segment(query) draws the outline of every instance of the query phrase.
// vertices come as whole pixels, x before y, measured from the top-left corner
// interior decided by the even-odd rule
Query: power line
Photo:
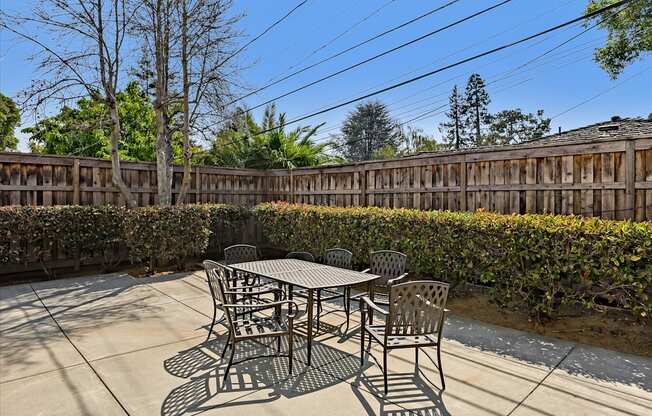
[[[228,106],[250,96],[258,93],[266,89],[315,67],[331,60],[371,42],[420,20],[446,8],[460,1],[461,0],[451,0],[446,3],[401,24],[393,27],[365,40],[345,49],[340,51],[310,65],[304,67],[289,74],[275,80],[255,90],[233,100],[224,106]]]
[[[492,80],[485,85],[489,86],[525,72],[528,72],[551,63],[557,63],[561,59],[569,57],[577,53],[593,47],[591,45],[601,39],[594,39],[588,42],[583,43],[560,53],[550,55],[548,60],[542,62],[537,65],[526,70],[522,69],[543,57],[550,54],[554,50],[559,49],[578,37],[578,35],[574,35],[573,37],[538,55],[526,63],[509,70],[496,74]],[[441,92],[433,96],[426,97],[404,105],[392,109],[392,111],[403,108],[409,107],[421,102],[440,97],[449,93]],[[438,83],[428,88],[429,89],[445,84],[455,79],[462,77],[468,73],[465,72]],[[444,99],[440,99],[425,105],[421,105],[416,108],[402,113],[407,114],[423,107],[441,102]],[[320,131],[320,135],[342,128],[339,125]],[[583,56],[580,60],[574,59],[561,65],[560,68],[587,59]],[[480,67],[486,67],[505,58],[502,58],[488,62]],[[390,106],[417,94],[412,94],[387,105]],[[330,136],[322,136],[317,139],[327,138]],[[588,29],[580,33],[582,34],[587,33]],[[596,27],[594,24],[589,30]],[[477,72],[477,67],[474,71]]]
[[[226,58],[220,64],[220,66],[224,65],[231,59],[236,56],[275,27],[282,22],[302,6],[308,2],[308,0],[303,0],[283,16],[274,22],[259,34]]]
[[[457,66],[464,64],[512,47],[581,21],[586,20],[604,13],[615,8],[622,6],[631,2],[633,0],[622,0],[612,4],[554,26],[544,30],[517,40],[483,52],[436,69],[406,80],[361,96],[356,97],[339,104],[331,106],[304,116],[287,121],[285,125],[293,124],[315,116],[329,112],[333,110],[353,103],[412,83],[431,76]],[[263,134],[276,129],[278,126],[261,131],[257,134]]]
[[[261,107],[277,100],[288,96],[341,74],[355,68],[365,64],[396,51],[420,41],[450,28],[472,19],[499,7],[512,1],[513,0],[503,0],[498,3],[456,21],[452,23],[442,27],[390,49],[382,52],[364,60],[356,63],[316,80],[306,84],[249,108],[247,112]]]
[[[604,95],[627,82],[635,78],[652,69],[652,65],[638,72],[616,84],[598,93],[563,111],[551,117],[551,120],[559,117],[579,107]]]
[[[391,83],[404,77],[410,75],[441,61],[477,46],[486,43],[488,39],[493,39],[501,35],[509,32],[523,25],[539,19],[543,16],[555,12],[561,8],[565,7],[575,0],[570,0],[560,6],[548,10],[533,17],[533,18],[522,21],[517,24],[512,26],[506,30],[502,30],[487,37],[483,37],[481,41],[476,42],[434,60],[424,65],[387,80],[364,89],[355,94],[362,94],[385,85],[391,85]],[[325,108],[338,102],[339,101],[334,101],[320,108]],[[442,84],[439,83],[423,90],[431,89]],[[413,94],[403,99],[405,99],[418,94]]]
[[[310,53],[305,57],[295,64],[290,66],[286,71],[288,71],[294,68],[299,64],[304,61],[310,58],[320,51],[326,48],[345,35],[350,32],[357,27],[377,14],[382,10],[397,0],[389,0],[366,16],[352,25],[336,36],[325,43],[321,45]]]

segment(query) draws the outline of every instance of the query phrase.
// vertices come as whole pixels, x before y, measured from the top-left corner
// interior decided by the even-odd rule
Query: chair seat
[[[251,338],[265,336],[282,335],[288,333],[289,329],[286,323],[274,317],[259,317],[257,316],[252,318],[233,321],[233,329],[235,337],[240,339],[245,338]]]
[[[423,346],[432,346],[437,344],[438,340],[436,334],[414,335],[390,335],[387,340],[387,344],[385,345],[385,332],[386,328],[384,324],[382,325],[367,325],[365,328],[370,335],[378,342],[388,348],[414,347]]]

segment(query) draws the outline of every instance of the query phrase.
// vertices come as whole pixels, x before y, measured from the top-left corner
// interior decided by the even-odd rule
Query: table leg
[[[288,300],[291,301],[293,300],[293,285],[288,285]],[[293,308],[292,307],[292,303],[290,303],[288,307],[289,313],[292,313]]]
[[[368,284],[368,290],[367,290],[369,298],[373,303],[374,299],[374,284],[371,280]],[[368,306],[369,324],[373,324],[373,311],[370,306],[369,308]]]
[[[311,355],[312,339],[313,333],[312,335],[313,315],[313,304],[314,298],[313,289],[308,290],[307,308],[308,318],[307,316],[308,322],[307,331],[308,341],[307,346],[308,350],[307,354],[308,360],[308,366],[312,365],[311,364]]]

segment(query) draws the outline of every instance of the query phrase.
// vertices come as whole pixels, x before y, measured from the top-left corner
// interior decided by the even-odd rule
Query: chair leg
[[[364,310],[362,308],[362,300],[360,301],[361,313],[361,341],[360,362],[360,366],[363,367],[364,365],[364,354],[365,336],[365,332],[366,330],[365,325],[365,321],[366,319]]]
[[[234,356],[235,348],[236,343],[234,342],[231,348],[231,351],[229,361],[226,368],[223,380],[223,385],[224,385],[228,377],[229,371],[233,361]]]
[[[387,378],[388,380],[387,371],[387,349],[383,347],[383,367],[384,385],[384,389],[385,395],[386,395],[388,391],[387,384]]]
[[[209,340],[213,330],[215,324],[215,320],[217,311],[217,309],[215,306],[213,309],[213,316],[212,321],[206,340],[207,341]]]
[[[288,347],[289,369],[289,375],[291,376],[293,372],[293,348],[294,350],[293,343],[293,323],[291,320],[289,323],[288,343]]]
[[[344,300],[345,304],[346,324],[345,333],[348,333],[350,320],[350,287],[345,287],[344,291],[344,295],[345,299]]]
[[[419,371],[418,370],[419,353],[419,349],[417,346],[415,349],[415,372]]]
[[[229,338],[225,344],[225,346],[224,346],[221,354],[221,358],[223,359],[227,349],[229,347],[230,343],[230,335]]]
[[[281,336],[277,337],[277,354],[280,354],[281,344],[281,337],[279,337]]]
[[[440,348],[440,344],[438,344],[437,347],[438,371],[439,370],[441,382],[442,382],[442,387],[441,391],[444,391],[445,389],[445,384],[443,370],[441,362]]]
[[[317,334],[319,334],[320,330],[320,317],[322,309],[321,300],[321,290],[318,289],[317,292]]]

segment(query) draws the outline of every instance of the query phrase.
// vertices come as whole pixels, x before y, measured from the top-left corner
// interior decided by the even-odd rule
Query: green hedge
[[[319,255],[329,248],[337,246],[353,250],[355,263],[367,263],[370,250],[393,249],[408,254],[410,272],[414,275],[430,276],[455,283],[467,282],[491,285],[493,299],[503,304],[526,308],[533,316],[553,316],[563,304],[581,303],[588,308],[598,308],[597,301],[625,308],[640,316],[648,316],[652,308],[650,300],[652,276],[652,224],[590,219],[571,216],[525,215],[504,215],[482,212],[471,213],[372,208],[341,208],[272,203],[259,205],[254,212],[271,243],[292,250],[307,250]]]
[[[0,264],[24,264],[49,261],[52,257],[82,260],[89,257],[102,255],[109,250],[113,250],[116,243],[120,238],[120,228],[124,209],[108,206],[89,207],[85,206],[60,206],[44,208],[28,206],[24,207],[0,207]]]
[[[130,259],[135,262],[145,262],[151,266],[175,263],[179,264],[190,258],[200,257],[210,244],[218,248],[224,240],[224,232],[235,233],[250,215],[248,210],[238,207],[214,204],[164,207],[148,207],[132,209],[110,206],[4,207],[0,208],[0,264],[25,264],[41,262],[46,269],[47,262],[55,256],[59,259],[74,259],[80,262],[87,258],[117,255],[120,247],[127,248]]]

